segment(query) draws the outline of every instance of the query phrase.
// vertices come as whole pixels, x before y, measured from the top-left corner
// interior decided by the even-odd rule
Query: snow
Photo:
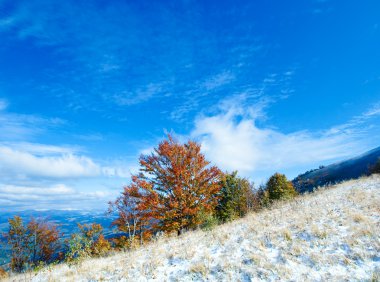
[[[24,280],[39,281],[214,281],[356,281],[380,279],[380,175],[357,180],[353,180],[306,195],[301,196],[291,202],[282,202],[271,208],[258,213],[253,213],[244,218],[217,227],[210,231],[196,231],[187,233],[179,237],[165,237],[134,251],[116,254],[106,258],[88,260],[77,266],[60,265],[48,268],[36,273],[11,277],[12,281]]]

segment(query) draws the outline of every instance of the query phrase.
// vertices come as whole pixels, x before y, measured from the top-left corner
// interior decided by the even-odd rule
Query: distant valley
[[[13,212],[0,212],[0,235],[9,229],[8,219],[18,214],[24,221],[29,221],[30,217],[45,219],[50,222],[57,224],[61,232],[63,232],[63,239],[70,237],[71,234],[78,231],[77,223],[84,224],[97,223],[103,225],[105,237],[108,237],[112,235],[112,231],[110,225],[114,218],[112,216],[100,211],[90,211],[68,210],[49,210],[45,211],[27,210],[28,211]],[[9,263],[9,257],[8,250],[4,243],[5,243],[4,237],[0,236],[0,266]]]

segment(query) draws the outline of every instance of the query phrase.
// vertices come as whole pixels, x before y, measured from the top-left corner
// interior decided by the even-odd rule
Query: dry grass
[[[108,258],[87,260],[78,266],[59,265],[51,271],[45,270],[30,276],[24,275],[12,277],[11,281],[143,281],[151,280],[162,281],[186,281],[193,280],[224,281],[281,280],[304,281],[370,281],[378,279],[380,271],[380,176],[373,176],[368,178],[348,182],[299,197],[295,201],[278,203],[272,208],[223,225],[207,232],[200,231],[190,232],[180,237],[161,238],[157,241],[131,252],[120,253]]]

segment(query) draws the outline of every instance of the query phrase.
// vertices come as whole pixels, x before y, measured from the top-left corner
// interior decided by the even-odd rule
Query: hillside
[[[211,231],[199,231],[187,233],[180,237],[162,238],[136,251],[117,254],[108,258],[86,260],[82,265],[76,266],[61,265],[45,269],[40,272],[13,277],[12,281],[113,281],[117,280],[128,281],[187,281],[191,280],[202,281],[255,281],[259,280],[272,281],[281,280],[304,281],[363,281],[380,279],[380,175],[356,180],[348,181],[339,185],[301,196],[292,202],[280,203],[271,209],[251,214],[244,218],[215,228]]]
[[[310,191],[315,187],[322,186],[331,183],[337,183],[346,180],[360,177],[368,174],[368,170],[370,166],[374,165],[380,157],[380,147],[374,149],[362,154],[359,156],[337,163],[326,166],[319,169],[312,170],[298,176],[292,181],[294,185],[299,192],[303,192]]]

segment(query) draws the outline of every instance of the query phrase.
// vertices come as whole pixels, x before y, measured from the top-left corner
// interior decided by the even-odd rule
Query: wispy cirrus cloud
[[[186,102],[176,107],[170,114],[171,119],[182,122],[187,118],[189,114],[196,112],[212,111],[221,107],[229,107],[234,100],[234,104],[238,105],[239,103],[261,105],[267,105],[279,99],[287,98],[293,91],[290,87],[290,83],[295,71],[287,71],[282,74],[272,73],[264,76],[261,80],[244,82],[240,81],[239,72],[238,68],[233,68],[228,71],[222,71],[190,86],[190,89],[184,92]],[[230,98],[221,98],[227,93]],[[258,114],[257,107],[255,113]]]
[[[0,130],[2,133],[0,137],[0,141],[3,140],[25,140],[25,138],[29,138],[43,132],[45,130],[55,127],[60,126],[66,122],[59,118],[46,118],[35,115],[31,115],[11,113],[0,111]]]
[[[201,23],[211,15],[203,12],[201,7],[186,2],[179,2],[175,7],[153,3],[147,6],[139,2],[109,2],[105,3],[68,1],[54,2],[42,0],[21,1],[4,15],[1,31],[12,31],[14,40],[31,39],[36,46],[49,46],[54,51],[50,55],[63,68],[59,71],[46,68],[44,72],[44,83],[38,90],[61,99],[65,96],[71,109],[100,110],[114,106],[129,107],[155,99],[166,99],[164,104],[169,106],[162,111],[172,112],[171,117],[175,120],[182,119],[183,115],[206,103],[215,103],[216,96],[230,83],[234,83],[235,88],[242,87],[241,73],[248,75],[252,66],[248,62],[264,47],[253,35],[250,27],[237,22],[223,30],[226,36],[220,38]],[[230,11],[224,12],[236,19],[241,16]],[[240,32],[244,31],[244,37],[234,35],[236,30]],[[96,102],[88,103],[87,96],[91,96]],[[180,38],[179,44],[173,44],[173,38]],[[221,71],[210,70],[210,65]],[[183,10],[180,17],[177,12]]]
[[[334,127],[329,130],[329,132],[333,134],[338,132],[345,133],[352,133],[364,131],[367,131],[369,127],[373,127],[375,125],[373,124],[368,124],[368,121],[375,119],[379,117],[380,117],[380,103],[376,103],[372,105],[366,111],[359,115],[355,116],[347,122],[343,124]]]

